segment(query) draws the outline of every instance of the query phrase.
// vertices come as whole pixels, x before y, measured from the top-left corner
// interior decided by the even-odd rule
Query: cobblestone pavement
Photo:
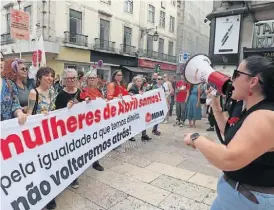
[[[197,122],[197,128],[173,127],[174,121],[174,116],[168,124],[160,124],[159,129],[163,134],[159,137],[154,136],[150,142],[144,143],[140,140],[140,135],[136,136],[136,142],[127,142],[121,147],[126,151],[115,151],[108,154],[100,161],[101,165],[105,167],[105,172],[100,172],[95,170],[91,167],[82,175],[79,178],[80,187],[76,190],[68,188],[57,197],[57,210],[64,210],[161,210],[208,210],[216,195],[216,187],[217,181],[220,171],[209,164],[199,152],[184,145],[183,140],[184,134],[190,132],[198,132],[212,139],[217,139],[215,132],[210,133],[205,131],[208,126],[205,119]],[[152,136],[150,129],[147,133]]]

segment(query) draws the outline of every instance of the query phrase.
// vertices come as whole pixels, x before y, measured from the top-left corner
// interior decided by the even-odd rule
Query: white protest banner
[[[144,93],[143,95],[127,96],[123,97],[124,100],[118,99],[113,100],[107,103],[101,99],[94,100],[89,103],[84,102],[75,105],[70,109],[66,108],[52,112],[48,115],[37,115],[29,117],[25,125],[19,126],[16,119],[1,122],[1,209],[6,210],[40,210],[51,200],[64,190],[68,185],[88,168],[92,163],[101,158],[116,147],[135,135],[148,128],[163,121],[167,112],[167,106],[165,96],[163,90],[155,90]]]

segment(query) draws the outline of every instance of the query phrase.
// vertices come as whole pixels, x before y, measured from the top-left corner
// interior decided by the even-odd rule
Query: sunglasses
[[[29,69],[24,67],[19,70],[26,72],[29,71],[27,70]]]
[[[256,77],[253,75],[248,73],[242,72],[238,70],[234,70],[234,72],[232,76],[232,80],[233,80],[239,77],[241,74],[244,75],[251,77]],[[262,86],[263,82],[260,80],[259,81],[259,82]]]
[[[157,78],[157,80],[163,80],[163,78]]]

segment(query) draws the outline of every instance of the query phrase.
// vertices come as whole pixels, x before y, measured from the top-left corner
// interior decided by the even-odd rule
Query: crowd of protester
[[[151,80],[141,75],[135,76],[131,82],[127,85],[123,78],[123,72],[120,70],[113,72],[110,83],[108,83],[98,76],[95,69],[85,73],[80,71],[78,72],[74,69],[64,69],[62,76],[56,75],[54,70],[49,67],[42,67],[38,69],[35,80],[35,87],[32,80],[28,85],[28,69],[24,61],[20,59],[15,59],[5,62],[3,54],[1,52],[1,121],[17,117],[20,124],[23,124],[26,120],[28,115],[46,114],[54,110],[61,109],[66,107],[70,108],[75,104],[84,101],[88,103],[97,98],[102,98],[107,101],[129,95],[143,94],[144,92],[156,89],[163,89],[164,91],[168,108],[168,113],[163,123],[169,123],[169,118],[173,113],[174,105],[176,105],[176,123],[173,125],[183,127],[187,119],[189,123],[188,128],[195,128],[197,120],[201,120],[202,116],[202,105],[205,113],[207,112],[206,97],[209,91],[204,84],[200,85],[191,85],[186,82],[183,74],[177,82],[175,76],[171,77],[166,74],[153,73]],[[141,141],[150,141],[152,138],[148,135],[145,129],[141,134]],[[158,124],[153,127],[152,131],[152,135],[161,136]],[[97,160],[93,165],[93,168],[99,171],[103,171],[104,169]],[[46,205],[47,209],[52,209],[56,208],[56,203],[54,199]],[[71,183],[71,187],[76,189],[80,186],[77,179]],[[209,119],[213,118],[209,110]],[[129,141],[136,141],[133,136]],[[209,130],[214,130],[212,125]]]

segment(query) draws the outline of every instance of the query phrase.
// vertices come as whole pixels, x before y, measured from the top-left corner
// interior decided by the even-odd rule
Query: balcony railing
[[[81,46],[88,47],[88,36],[86,35],[72,33],[68,31],[65,31],[64,34],[65,35],[64,42],[67,43]]]
[[[139,52],[139,56],[150,58],[157,60],[165,61],[173,63],[176,63],[176,56],[166,54],[157,52],[155,51],[144,49],[139,49],[138,52]]]
[[[134,46],[121,44],[121,53],[132,55],[135,55],[136,51],[136,47]]]
[[[12,37],[11,39],[11,34],[9,33],[4,33],[6,34],[1,34],[1,45],[12,44],[10,43],[15,43],[15,41]]]
[[[115,42],[110,41],[106,40],[98,39],[100,38],[95,38],[95,43],[94,48],[97,49],[108,51],[113,52],[115,52]]]

